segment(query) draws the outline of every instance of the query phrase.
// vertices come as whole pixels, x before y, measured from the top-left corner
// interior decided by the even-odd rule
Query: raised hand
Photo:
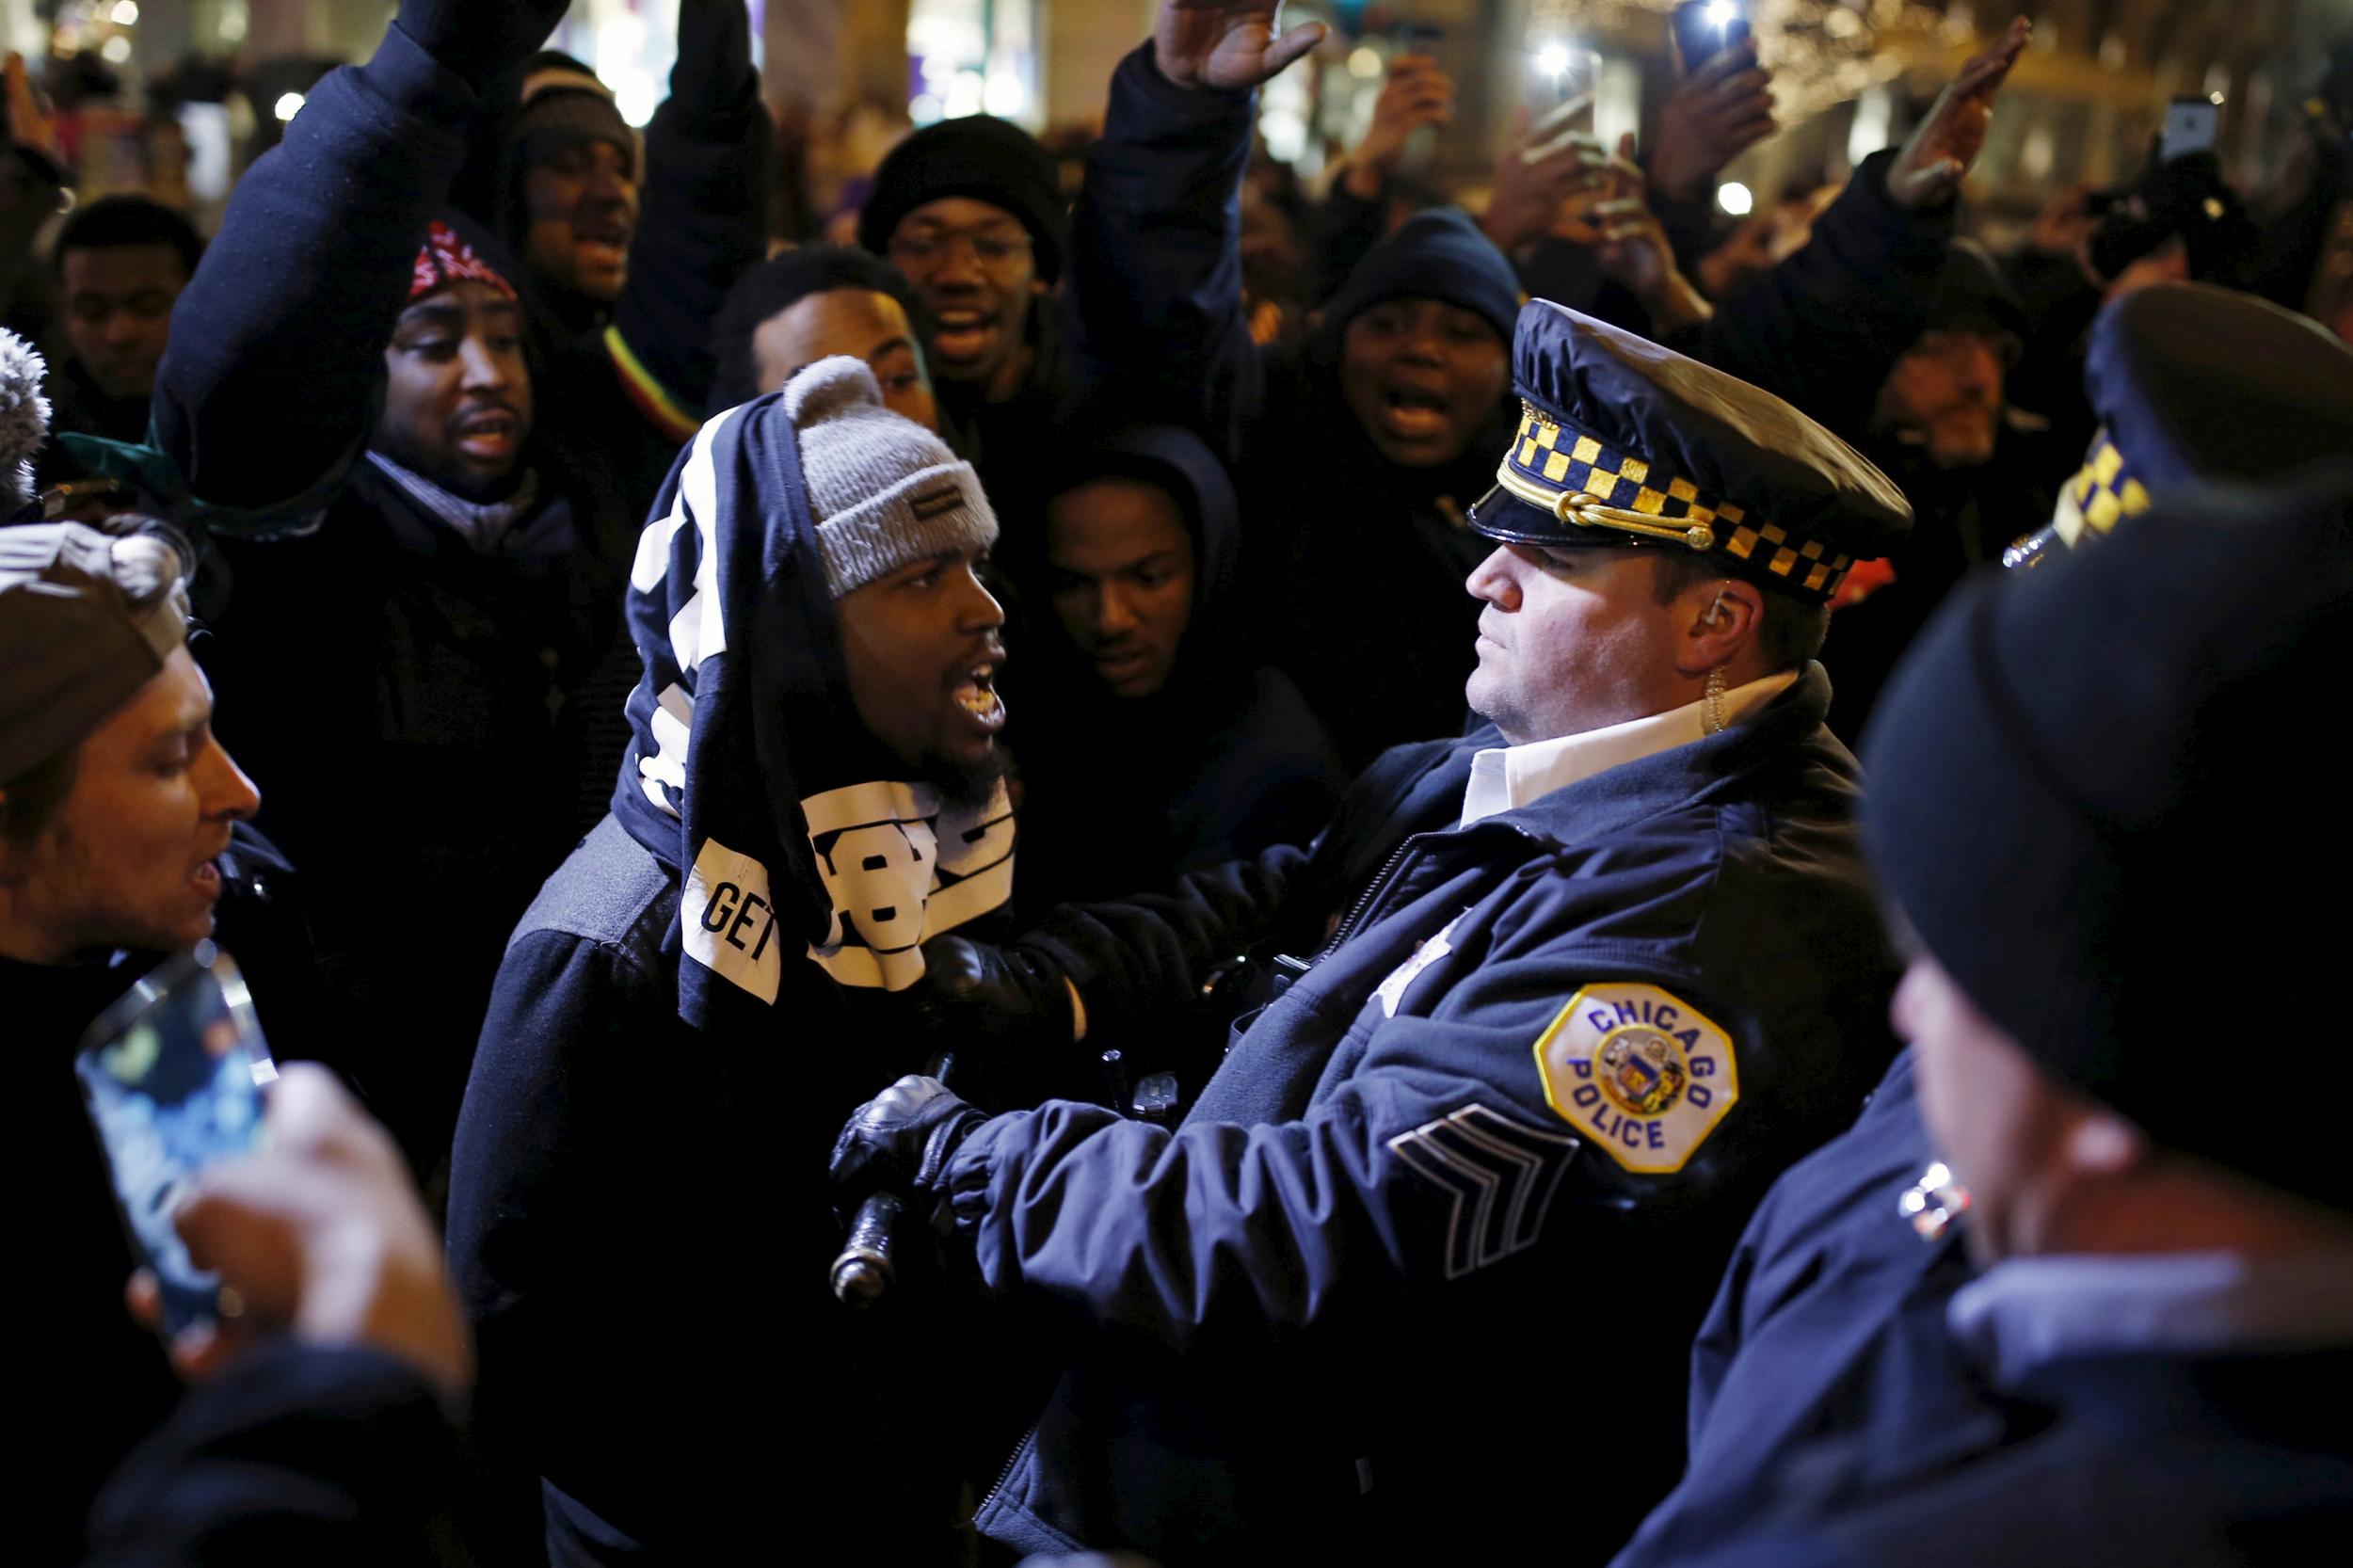
[[[1281,0],[1266,0],[1262,3],[1228,4],[1214,0],[1162,0],[1156,19],[1154,36],[1156,66],[1166,79],[1181,87],[1248,92],[1275,75],[1321,41],[1327,30],[1322,23],[1306,23],[1278,34]]]
[[[1649,184],[1665,198],[1686,202],[1703,196],[1718,172],[1739,153],[1775,130],[1769,73],[1758,66],[1755,42],[1752,38],[1720,53],[1680,82],[1662,107],[1658,134],[1650,162]]]
[[[405,33],[448,69],[475,86],[482,86],[524,64],[547,40],[568,8],[569,0],[402,0],[396,22]]]
[[[1523,110],[1518,133],[1497,163],[1493,194],[1480,225],[1493,244],[1508,255],[1550,231],[1579,243],[1593,243],[1599,235],[1583,215],[1583,207],[1607,199],[1625,177],[1639,178],[1639,170],[1612,158],[1591,133],[1573,131],[1544,135],[1531,131]]]
[[[1940,95],[1888,169],[1885,181],[1889,196],[1899,207],[1916,210],[1951,200],[1983,147],[1990,124],[1993,100],[2028,40],[2029,23],[2017,16],[1991,47],[1966,62]]]
[[[1431,56],[1401,55],[1393,58],[1365,137],[1348,160],[1346,182],[1349,189],[1360,198],[1372,199],[1394,168],[1414,131],[1425,125],[1442,125],[1450,122],[1454,87]]]

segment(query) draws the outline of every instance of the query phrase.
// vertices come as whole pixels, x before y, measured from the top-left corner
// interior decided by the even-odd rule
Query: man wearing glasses
[[[1034,472],[1070,378],[1058,296],[1052,294],[1064,261],[1067,218],[1052,161],[1033,137],[1008,121],[974,115],[940,122],[906,137],[883,163],[860,218],[859,242],[904,272],[927,314],[924,347],[938,395],[943,434],[974,464],[1000,513],[1012,520],[1028,515],[1020,491],[1025,474]]]

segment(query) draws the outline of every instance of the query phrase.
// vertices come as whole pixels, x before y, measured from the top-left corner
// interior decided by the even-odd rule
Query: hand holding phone
[[[278,1074],[252,1010],[245,983],[232,961],[206,942],[165,961],[90,1026],[74,1062],[88,1114],[104,1153],[125,1232],[136,1256],[156,1280],[163,1329],[168,1338],[223,1315],[219,1280],[195,1263],[174,1224],[176,1208],[196,1176],[215,1162],[253,1151],[262,1138],[264,1088]]]
[[[316,1345],[366,1344],[406,1362],[455,1397],[472,1379],[472,1341],[446,1275],[442,1245],[394,1143],[324,1067],[291,1064],[268,1098],[266,1148],[211,1165],[196,1177],[175,1222],[192,1255],[243,1297],[239,1330],[280,1330]],[[189,1336],[172,1343],[173,1361],[184,1377],[201,1377],[232,1358],[252,1336]]]
[[[2217,103],[2204,96],[2187,95],[2172,98],[2165,113],[2159,145],[2159,160],[2168,164],[2193,153],[2213,152],[2216,146],[2220,108]]]
[[[1673,32],[1683,75],[1689,76],[1724,51],[1752,37],[1745,0],[1686,0],[1673,8]]]
[[[1526,94],[1531,122],[1523,157],[1530,164],[1540,161],[1565,135],[1591,135],[1603,62],[1599,53],[1555,39],[1534,43],[1529,54]]]

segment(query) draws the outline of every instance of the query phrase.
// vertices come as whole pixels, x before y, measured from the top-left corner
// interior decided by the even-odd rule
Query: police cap
[[[2265,483],[2353,448],[2353,351],[2312,320],[2248,294],[2201,283],[2176,282],[2137,289],[2104,310],[2093,324],[2087,351],[2086,390],[2100,424],[2081,471],[2066,485],[2055,527],[2071,546],[2087,532],[2105,535],[2118,520],[2148,509],[2153,496],[2187,484],[2230,480]]]
[[[1524,414],[1493,489],[1474,507],[1469,525],[1490,538],[1548,548],[1657,548],[1704,553],[1728,571],[1812,600],[1828,600],[1856,560],[1884,555],[1910,532],[1911,509],[1897,486],[1863,456],[1788,404],[1727,374],[1557,304],[1539,300],[1521,310],[1513,344],[1513,374]]]

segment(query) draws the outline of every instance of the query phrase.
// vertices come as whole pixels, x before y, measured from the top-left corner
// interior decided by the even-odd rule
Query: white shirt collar
[[[1705,738],[1704,701],[1695,701],[1677,709],[1596,729],[1515,746],[1483,749],[1475,754],[1460,825],[1466,827],[1481,820],[1529,804],[1551,792],[1626,762],[1637,760]],[[1729,723],[1743,722],[1796,682],[1799,672],[1787,669],[1726,692],[1723,701]]]
[[[2353,1342],[2353,1262],[2342,1255],[2255,1258],[2222,1252],[2023,1257],[2002,1261],[1961,1288],[1947,1304],[1946,1320],[1955,1337],[1999,1383],[2013,1386],[2051,1361],[2101,1353],[2196,1354],[2258,1348],[2299,1348]]]

